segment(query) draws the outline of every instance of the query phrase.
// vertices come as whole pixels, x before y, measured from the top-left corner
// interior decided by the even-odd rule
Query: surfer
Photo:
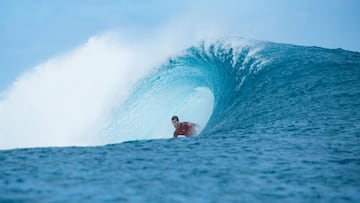
[[[188,122],[179,122],[179,120],[178,116],[173,116],[171,119],[173,125],[175,129],[173,136],[173,138],[177,138],[179,135],[183,135],[187,137],[189,137],[197,134],[198,132],[199,125],[194,123]]]

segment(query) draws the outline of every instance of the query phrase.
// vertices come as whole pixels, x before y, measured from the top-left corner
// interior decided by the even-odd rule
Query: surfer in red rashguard
[[[199,127],[200,126],[194,123],[188,122],[179,122],[179,120],[178,116],[174,116],[171,118],[172,122],[172,123],[175,129],[175,131],[173,135],[173,138],[177,138],[179,135],[183,135],[187,137],[189,137],[197,134],[197,132]]]

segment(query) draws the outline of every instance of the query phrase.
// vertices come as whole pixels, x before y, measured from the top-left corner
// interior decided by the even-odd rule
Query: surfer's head
[[[178,116],[173,116],[171,119],[173,125],[176,129],[178,126],[179,120]]]

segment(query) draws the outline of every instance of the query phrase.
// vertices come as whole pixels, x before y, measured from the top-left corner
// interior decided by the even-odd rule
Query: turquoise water
[[[59,147],[0,150],[0,202],[7,202],[360,202],[360,53],[337,49],[333,50],[316,47],[306,47],[257,41],[246,41],[239,39],[227,39],[211,43],[201,43],[190,48],[178,56],[174,56],[143,80],[138,83],[126,102],[115,109],[102,135],[109,145],[94,147]],[[199,136],[189,138],[138,140],[120,143],[123,127],[136,126],[137,116],[126,119],[129,114],[138,112],[143,116],[153,115],[151,109],[157,107],[159,101],[164,109],[173,109],[163,100],[166,96],[188,98],[198,87],[211,91],[212,111],[209,118],[204,118],[203,130]],[[144,98],[153,98],[146,111],[141,111]]]

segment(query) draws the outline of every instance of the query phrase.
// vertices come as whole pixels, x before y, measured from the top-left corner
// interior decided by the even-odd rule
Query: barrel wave
[[[339,49],[332,50],[316,47],[307,47],[258,41],[247,40],[240,38],[228,38],[212,42],[202,42],[189,48],[179,55],[171,58],[163,65],[155,70],[143,80],[138,83],[127,101],[119,106],[114,112],[104,133],[107,143],[136,139],[166,138],[171,136],[170,117],[174,114],[179,114],[186,118],[199,123],[203,126],[202,136],[222,136],[226,134],[236,136],[249,133],[299,135],[313,135],[338,133],[350,135],[355,135],[360,129],[359,122],[360,68],[359,53],[346,51]]]

